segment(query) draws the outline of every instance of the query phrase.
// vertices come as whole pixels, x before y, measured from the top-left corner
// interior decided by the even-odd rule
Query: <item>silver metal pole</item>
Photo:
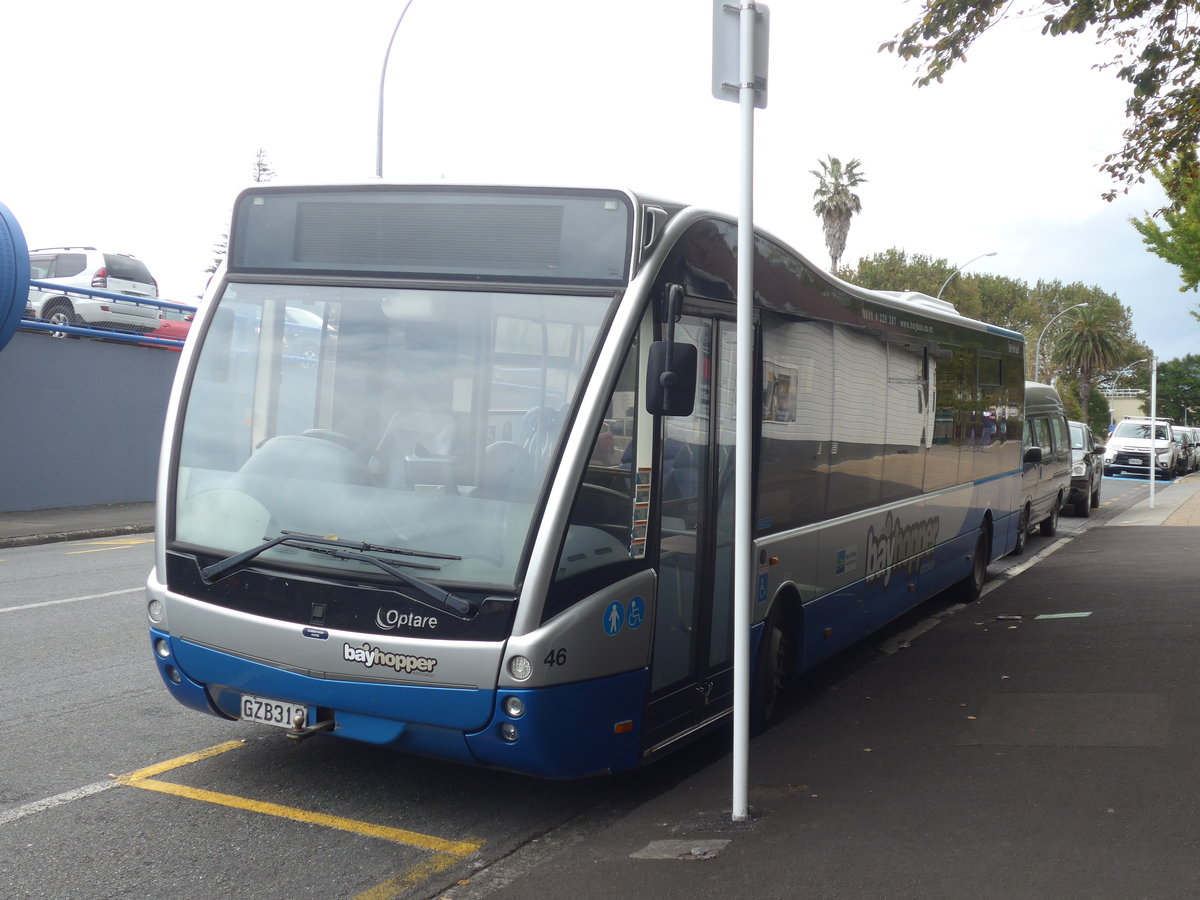
[[[413,0],[407,0],[394,28],[386,49],[380,78],[380,83],[378,95],[377,138],[376,177],[382,178],[383,156],[384,106],[384,94],[388,62],[395,38],[401,23]]]
[[[740,124],[740,180],[741,192],[738,227],[736,332],[736,400],[734,588],[733,644],[734,654],[734,715],[732,821],[746,821],[749,816],[748,794],[750,673],[751,541],[752,486],[751,477],[753,438],[751,426],[754,419],[753,400],[754,303],[753,128],[755,101],[755,67],[754,62],[755,4],[750,0],[740,6],[739,114]]]
[[[1151,453],[1150,466],[1150,482],[1149,505],[1152,510],[1155,506],[1155,481],[1157,465],[1157,456],[1155,440],[1156,431],[1157,387],[1156,360],[1154,354],[1150,355],[1149,360],[1151,379],[1151,396],[1150,403],[1151,407],[1150,448]]]

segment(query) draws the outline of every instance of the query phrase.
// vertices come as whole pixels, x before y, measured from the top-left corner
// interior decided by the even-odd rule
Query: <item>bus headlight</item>
[[[162,622],[164,615],[164,605],[161,599],[154,598],[148,601],[147,610],[148,617],[152,623],[157,624]]]
[[[156,654],[162,659],[168,659],[171,655],[171,651],[167,640],[161,638],[155,639],[154,647]]]
[[[520,736],[517,727],[513,724],[509,722],[500,723],[499,730],[500,736],[505,742],[514,743],[518,741]]]
[[[508,669],[511,676],[518,681],[523,681],[527,680],[532,676],[533,670],[532,664],[528,658],[519,655],[511,658],[508,664]]]

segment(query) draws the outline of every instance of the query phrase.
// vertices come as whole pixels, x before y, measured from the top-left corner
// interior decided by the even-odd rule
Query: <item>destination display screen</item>
[[[595,284],[606,285],[625,283],[629,276],[633,211],[628,197],[620,192],[489,188],[479,189],[366,185],[346,187],[294,188],[268,186],[247,190],[237,200],[230,239],[228,272],[309,275],[350,274],[361,276]]]

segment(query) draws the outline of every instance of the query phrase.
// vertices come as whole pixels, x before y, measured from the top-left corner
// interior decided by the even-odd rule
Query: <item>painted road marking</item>
[[[1089,612],[1075,612],[1071,613],[1047,614],[1036,615],[1035,620],[1077,618],[1088,617],[1093,613]]]
[[[116,781],[105,781],[91,784],[36,801],[28,803],[5,812],[0,812],[0,825],[4,825],[30,815],[36,814],[56,807],[106,791],[119,786]]]
[[[89,553],[105,552],[110,550],[127,549],[133,546],[154,542],[154,538],[121,538],[123,539],[101,540],[91,541],[85,546],[90,546],[95,549],[89,549],[66,551],[64,555],[75,555]]]
[[[483,841],[453,841],[402,829],[295,808],[158,780],[155,776],[243,747],[245,741],[235,740],[156,764],[116,778],[115,783],[304,823],[332,828],[368,837],[378,838],[418,849],[431,851],[433,856],[357,896],[356,900],[387,900],[423,883],[461,860],[474,854],[483,846]]]
[[[0,607],[0,613],[5,613],[52,606],[56,605],[93,600],[136,593],[145,592],[145,587],[130,588],[63,599],[39,602],[11,607]]]

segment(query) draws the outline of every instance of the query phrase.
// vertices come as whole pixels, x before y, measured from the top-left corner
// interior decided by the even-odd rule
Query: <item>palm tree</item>
[[[1084,422],[1089,421],[1089,403],[1093,379],[1096,374],[1109,370],[1116,364],[1121,355],[1121,341],[1115,330],[1111,311],[1099,306],[1077,308],[1056,342],[1057,354],[1065,365],[1079,371],[1078,383]]]
[[[809,170],[819,178],[819,184],[814,194],[814,211],[822,220],[826,243],[831,259],[831,271],[836,273],[845,245],[852,216],[861,211],[861,199],[850,190],[867,180],[857,170],[861,163],[858,159],[851,159],[844,167],[838,158],[829,156],[827,160],[819,160],[821,171]]]

